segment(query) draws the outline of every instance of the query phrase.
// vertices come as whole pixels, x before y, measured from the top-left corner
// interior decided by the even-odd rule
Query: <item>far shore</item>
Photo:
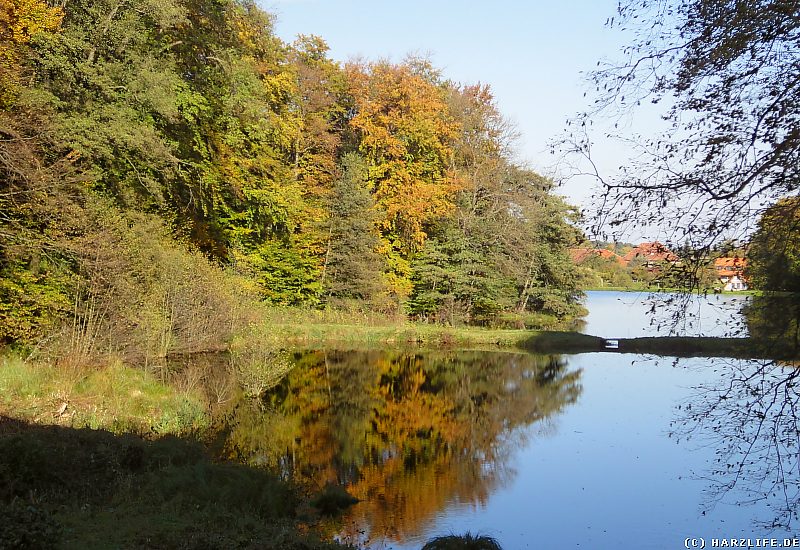
[[[664,336],[615,339],[618,346],[614,349],[609,348],[605,338],[564,330],[496,329],[477,327],[455,327],[419,323],[377,324],[307,323],[287,323],[270,325],[268,331],[263,327],[256,328],[252,337],[277,344],[306,348],[327,347],[353,349],[384,347],[414,348],[422,350],[441,349],[498,350],[523,350],[536,353],[557,354],[571,354],[596,352],[613,353],[631,353],[678,357],[729,357],[733,358],[787,360],[800,359],[800,354],[794,343],[780,340],[763,340],[749,337],[739,338]]]
[[[586,288],[580,289],[584,292],[614,292],[637,293],[653,294],[670,293],[688,293],[700,295],[715,296],[735,296],[739,295],[744,296],[760,296],[766,293],[760,290],[743,290],[733,291],[701,289],[689,290],[677,288],[653,288],[649,287],[639,288],[615,287],[601,287],[599,288]]]
[[[542,353],[567,354],[595,352],[643,354],[676,357],[724,357],[748,359],[791,360],[800,359],[800,350],[790,342],[775,340],[763,340],[749,337],[741,338],[667,336],[609,339],[573,332],[540,332],[525,342],[523,347],[531,351]]]

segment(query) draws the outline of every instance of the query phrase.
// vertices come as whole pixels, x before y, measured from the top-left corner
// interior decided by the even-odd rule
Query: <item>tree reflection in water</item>
[[[362,536],[400,541],[420,533],[436,513],[451,505],[479,505],[485,503],[490,493],[512,474],[507,465],[508,452],[522,441],[526,426],[543,421],[575,402],[581,392],[580,371],[569,370],[560,358],[513,353],[453,352],[414,353],[313,351],[297,355],[297,366],[279,386],[267,395],[262,406],[239,406],[233,415],[226,443],[226,453],[250,462],[277,464],[287,476],[320,488],[329,481],[345,485],[349,492],[364,502],[352,508],[343,537],[351,541],[365,540]]]
[[[696,387],[694,395],[681,405],[671,433],[684,440],[692,436],[716,448],[714,462],[709,472],[702,477],[710,482],[707,505],[711,509],[719,502],[730,502],[740,505],[764,503],[769,511],[768,516],[754,520],[758,528],[789,529],[797,519],[800,502],[800,426],[798,422],[798,382],[800,365],[770,361],[756,361],[725,359],[707,360],[720,375],[715,382]]]
[[[753,296],[750,301],[743,309],[749,335],[755,338],[769,341],[779,349],[784,348],[793,349],[796,353],[800,348],[800,294],[777,294],[773,293],[760,296]]]

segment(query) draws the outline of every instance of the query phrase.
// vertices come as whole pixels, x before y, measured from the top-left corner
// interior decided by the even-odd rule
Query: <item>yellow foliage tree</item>
[[[56,31],[59,27],[64,14],[61,8],[51,8],[44,2],[40,0],[0,0],[0,108],[6,108],[12,103],[17,92],[21,76],[20,64],[25,52],[25,47],[36,34],[45,32],[50,33]]]

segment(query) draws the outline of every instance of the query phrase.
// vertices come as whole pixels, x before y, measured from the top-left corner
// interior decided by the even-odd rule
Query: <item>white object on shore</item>
[[[619,349],[619,340],[615,339],[609,339],[605,340],[605,349]]]

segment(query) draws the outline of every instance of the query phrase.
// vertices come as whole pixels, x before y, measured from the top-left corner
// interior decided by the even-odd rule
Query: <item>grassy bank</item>
[[[316,310],[285,308],[274,308],[266,311],[262,321],[254,325],[233,342],[233,350],[243,342],[254,340],[276,346],[339,346],[364,348],[384,346],[414,346],[422,348],[443,347],[478,349],[495,349],[499,347],[522,347],[525,341],[540,331],[534,330],[474,327],[470,326],[448,326],[408,321],[400,315],[395,317],[373,313],[348,312],[333,310]],[[538,328],[547,329],[568,325],[570,321],[560,321],[550,316],[542,315],[533,321]]]
[[[201,444],[171,437],[152,441],[131,435],[117,435],[106,431],[46,426],[0,417],[0,548],[63,548],[67,549],[136,548],[170,549],[201,548],[330,549],[343,546],[318,540],[297,519],[304,504],[294,489],[267,472],[239,465],[213,462]]]
[[[763,359],[786,360],[800,359],[800,355],[797,348],[789,342],[751,338],[686,337],[643,337],[645,338],[619,339],[619,352],[626,353],[641,353],[679,357],[727,357],[749,359]]]
[[[198,431],[207,427],[209,422],[206,403],[198,391],[164,383],[152,373],[140,368],[129,367],[117,362],[101,367],[68,366],[24,361],[18,356],[8,355],[0,357],[0,414],[34,422],[94,428],[104,428],[119,432],[147,433],[181,435]]]
[[[342,346],[350,348],[371,348],[389,345],[398,347],[413,346],[421,348],[437,348],[446,347],[470,349],[488,349],[504,347],[519,347],[537,331],[506,329],[486,329],[474,327],[449,327],[408,323],[400,323],[392,325],[376,325],[321,323],[312,324],[279,324],[253,328],[244,338],[254,338],[274,344],[282,343],[299,346]]]
[[[214,362],[195,357],[192,365],[170,375],[166,366],[146,369],[115,362],[101,367],[27,362],[11,354],[0,357],[0,548],[227,548],[322,549],[343,547],[319,540],[312,532],[320,514],[309,504],[315,497],[305,488],[291,486],[268,471],[236,463],[215,461],[209,449],[214,448],[214,415],[243,400],[252,399],[285,368],[283,357],[272,350],[255,353],[246,348]]]

